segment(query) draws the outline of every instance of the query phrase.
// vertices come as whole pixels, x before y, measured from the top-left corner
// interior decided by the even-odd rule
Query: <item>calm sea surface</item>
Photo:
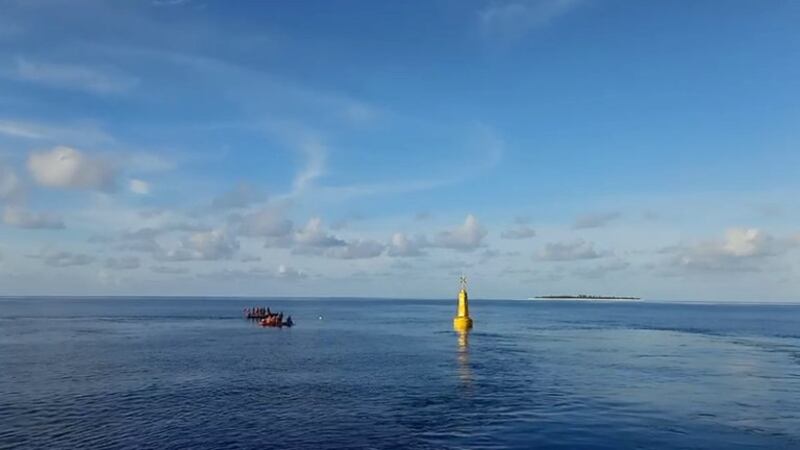
[[[0,448],[585,448],[654,448],[679,449],[800,448],[800,306],[514,301],[471,301],[476,330],[463,337],[450,330],[456,301],[184,299],[165,298],[63,299],[0,299]],[[298,324],[292,329],[262,328],[241,318],[243,307],[259,304],[289,312]]]

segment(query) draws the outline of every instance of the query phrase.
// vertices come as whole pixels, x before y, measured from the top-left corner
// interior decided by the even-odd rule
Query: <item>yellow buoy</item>
[[[458,301],[457,314],[453,320],[453,326],[456,331],[465,331],[472,328],[473,322],[469,315],[468,296],[466,286],[466,278],[462,276],[460,279],[461,287],[458,296]]]

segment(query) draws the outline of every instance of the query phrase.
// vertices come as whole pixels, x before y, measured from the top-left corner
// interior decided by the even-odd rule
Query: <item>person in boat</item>
[[[286,319],[285,325],[289,327],[293,326],[293,321],[291,317],[292,316],[288,316],[287,321]]]

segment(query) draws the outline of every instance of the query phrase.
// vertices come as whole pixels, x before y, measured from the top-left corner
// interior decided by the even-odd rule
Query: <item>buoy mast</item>
[[[472,328],[473,322],[469,314],[467,286],[467,281],[465,277],[461,275],[460,280],[460,290],[458,296],[458,300],[457,315],[454,317],[453,324],[455,331],[465,331]]]

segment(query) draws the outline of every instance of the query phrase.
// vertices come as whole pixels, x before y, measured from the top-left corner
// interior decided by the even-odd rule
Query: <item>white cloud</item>
[[[109,94],[125,92],[135,87],[138,83],[138,79],[127,75],[113,68],[101,68],[70,64],[64,64],[36,62],[21,58],[16,61],[15,77],[21,80],[38,83],[47,86],[79,90],[97,94]]]
[[[307,278],[307,274],[299,270],[292,267],[280,264],[276,271],[276,277],[283,279],[300,279]]]
[[[152,228],[145,228],[132,232],[128,231],[124,232],[117,238],[118,243],[113,247],[118,250],[157,254],[161,253],[162,249],[156,240],[156,236],[161,232]],[[100,238],[99,241],[113,241],[113,238]]]
[[[593,243],[584,241],[582,238],[574,241],[549,243],[539,253],[539,258],[543,260],[556,261],[568,261],[600,258],[608,254],[604,252],[599,252],[594,249]]]
[[[343,259],[362,259],[378,257],[382,254],[385,248],[384,244],[371,240],[366,240],[356,239],[358,240],[349,241],[343,246],[331,247],[325,251],[325,255],[329,257]]]
[[[263,200],[264,196],[259,193],[253,186],[245,183],[241,183],[229,191],[228,191],[213,199],[210,207],[216,211],[223,211],[233,209],[244,208],[259,200]]]
[[[422,249],[428,245],[428,243],[424,236],[418,236],[412,239],[403,233],[394,233],[391,239],[388,252],[389,256],[400,257],[411,257],[424,255]]]
[[[252,236],[267,236],[266,246],[290,247],[293,254],[308,255],[321,255],[333,258],[350,259],[377,257],[384,251],[385,245],[375,241],[357,239],[350,242],[339,238],[325,230],[322,221],[319,217],[312,217],[305,226],[291,233],[291,222],[285,221],[273,210],[265,210],[255,215],[244,217],[239,229],[246,232]]]
[[[46,251],[38,255],[30,256],[34,258],[43,260],[46,265],[54,267],[60,267],[81,266],[90,264],[94,261],[94,257],[84,254],[65,251]]]
[[[137,257],[127,257],[113,258],[113,257],[107,259],[105,263],[105,267],[109,269],[116,270],[129,270],[136,269],[140,267],[140,259]]]
[[[536,231],[532,228],[526,225],[520,225],[516,227],[506,230],[501,233],[501,238],[508,239],[518,240],[531,238],[536,236]]]
[[[777,249],[775,239],[771,236],[758,229],[752,228],[734,228],[726,231],[724,240],[721,248],[724,253],[739,257],[762,256],[774,253],[779,250]]]
[[[16,207],[6,207],[3,213],[3,222],[8,225],[21,228],[34,229],[64,229],[64,224],[62,219],[55,215],[44,213],[37,213],[29,211]]]
[[[29,156],[27,166],[35,181],[40,185],[49,187],[106,190],[112,189],[115,184],[116,171],[113,166],[103,159],[89,156],[78,150],[63,146],[59,146],[49,151],[37,152],[33,153]]]
[[[148,195],[150,192],[150,184],[145,181],[137,179],[131,179],[129,182],[129,190],[134,193],[140,195]]]
[[[487,235],[487,231],[478,221],[474,215],[469,214],[462,225],[450,230],[440,232],[436,237],[434,244],[439,247],[459,250],[470,251],[475,249],[481,246],[483,238]]]
[[[583,2],[580,0],[512,0],[510,1],[495,1],[479,12],[479,20],[483,31],[486,35],[509,40],[519,39],[533,29],[547,25],[557,18],[570,12]]]
[[[234,238],[228,235],[224,230],[214,230],[195,233],[180,242],[180,247],[163,252],[156,256],[160,259],[168,261],[211,260],[215,260],[230,259],[239,249],[239,242]]]
[[[666,249],[665,253],[674,253],[668,262],[669,266],[693,272],[758,271],[762,270],[767,257],[780,255],[797,246],[798,242],[791,238],[779,239],[757,228],[733,228],[726,231],[722,240],[703,242],[693,245],[678,246]]]
[[[293,224],[291,221],[285,218],[281,209],[272,207],[267,207],[255,212],[239,217],[234,217],[234,221],[239,221],[238,228],[240,233],[246,236],[255,237],[280,238],[289,236],[292,232]]]
[[[308,274],[298,269],[282,264],[274,270],[271,270],[260,267],[252,267],[248,269],[224,269],[197,275],[205,279],[210,278],[219,280],[222,282],[229,282],[233,280],[263,280],[268,279],[291,280],[297,280],[307,278]]]
[[[195,233],[189,237],[187,247],[195,251],[198,259],[225,259],[229,258],[238,250],[239,246],[237,241],[229,236],[224,231],[218,230],[211,230],[213,231]]]
[[[592,213],[581,216],[577,218],[573,228],[578,229],[599,228],[605,226],[612,221],[618,219],[622,215],[618,212],[604,212],[600,213]]]
[[[321,219],[316,217],[310,219],[304,228],[296,232],[294,238],[295,243],[303,247],[325,248],[345,245],[345,241],[325,232],[322,227]]]

